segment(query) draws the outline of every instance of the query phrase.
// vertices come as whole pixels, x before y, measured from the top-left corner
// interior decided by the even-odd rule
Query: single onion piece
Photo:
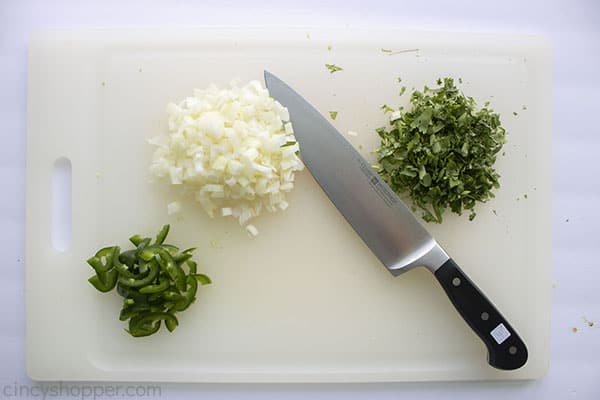
[[[167,205],[167,214],[170,215],[172,215],[181,212],[182,207],[180,202],[179,201],[176,201],[172,202]]]
[[[258,230],[254,225],[250,224],[246,226],[246,229],[250,235],[254,237],[258,235]]]

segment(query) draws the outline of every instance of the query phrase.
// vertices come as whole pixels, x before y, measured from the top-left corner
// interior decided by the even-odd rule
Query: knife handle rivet
[[[452,282],[453,286],[458,287],[461,283],[461,279],[457,277],[453,278]]]
[[[508,350],[511,355],[513,355],[517,353],[517,348],[514,346],[510,346]]]
[[[489,314],[486,312],[482,312],[481,315],[481,319],[485,321],[487,321],[489,318]]]

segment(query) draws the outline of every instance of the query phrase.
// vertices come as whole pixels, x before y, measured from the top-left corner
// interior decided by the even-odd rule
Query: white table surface
[[[554,45],[554,239],[553,250],[555,286],[553,300],[551,361],[549,373],[540,381],[510,382],[319,385],[161,385],[160,393],[145,397],[233,399],[377,399],[418,398],[505,399],[600,399],[600,265],[596,253],[600,242],[600,167],[600,87],[600,2],[588,1],[403,1],[369,1],[347,0],[332,2],[312,0],[292,1],[173,0],[169,1],[118,0],[88,1],[0,0],[0,177],[4,194],[0,198],[0,244],[3,249],[0,288],[0,398],[43,398],[42,388],[27,378],[24,362],[24,213],[25,197],[27,36],[33,28],[229,25],[242,26],[317,26],[384,27],[432,30],[535,33],[548,36]],[[63,387],[54,387],[63,398],[84,397],[85,390],[81,385],[69,391]],[[125,384],[120,389],[106,385],[101,389],[104,398],[115,397],[114,389],[126,392]],[[592,328],[586,321],[596,322]]]

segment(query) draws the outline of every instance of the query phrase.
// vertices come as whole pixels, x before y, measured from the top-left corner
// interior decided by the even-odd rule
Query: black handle
[[[485,344],[488,350],[488,363],[493,367],[504,370],[512,370],[520,368],[526,363],[528,356],[526,345],[507,321],[486,297],[464,273],[453,260],[449,259],[440,268],[435,271],[435,275],[451,301],[462,317]]]

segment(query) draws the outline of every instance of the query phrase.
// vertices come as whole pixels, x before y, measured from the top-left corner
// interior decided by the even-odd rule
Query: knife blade
[[[271,96],[288,109],[301,156],[308,169],[327,196],[373,253],[395,277],[415,267],[425,267],[432,272],[459,313],[487,347],[488,363],[493,367],[505,370],[513,370],[521,367],[526,363],[528,356],[526,345],[509,323],[414,216],[410,210],[368,163],[325,117],[308,102],[284,82],[265,70],[265,82]]]

